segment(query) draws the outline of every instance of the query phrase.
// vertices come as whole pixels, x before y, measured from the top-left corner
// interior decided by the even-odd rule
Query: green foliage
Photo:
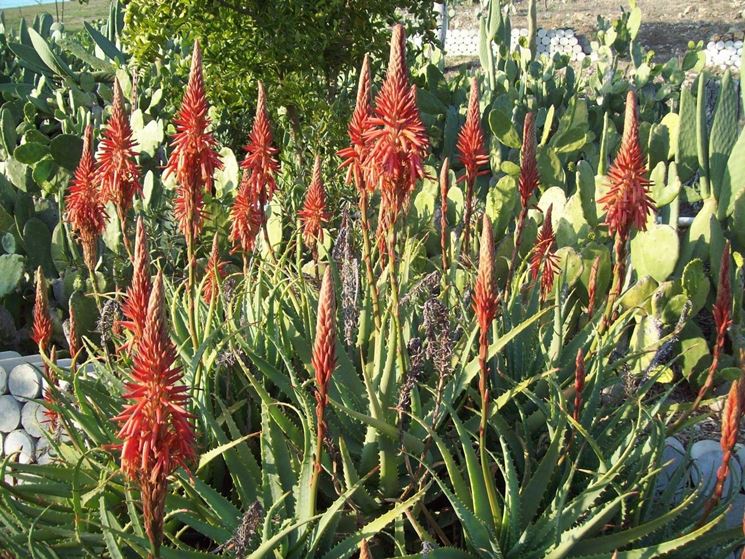
[[[274,110],[281,109],[286,122],[296,135],[295,142],[306,142],[314,148],[319,142],[340,141],[347,113],[334,103],[340,87],[358,66],[365,51],[380,59],[388,49],[388,26],[406,12],[411,32],[430,34],[435,22],[431,4],[411,0],[377,0],[355,3],[338,1],[292,0],[261,2],[170,0],[163,2],[135,0],[127,4],[125,42],[139,64],[162,58],[177,44],[189,44],[198,37],[203,43],[207,86],[212,102],[225,118],[221,125],[235,148],[243,143],[249,127],[249,107],[254,107],[258,80],[262,80],[270,95]]]

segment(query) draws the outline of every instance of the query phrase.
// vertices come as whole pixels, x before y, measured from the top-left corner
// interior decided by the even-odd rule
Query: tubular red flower
[[[555,244],[555,234],[553,230],[551,218],[552,214],[552,204],[547,210],[542,227],[538,235],[531,259],[530,266],[532,279],[536,280],[542,268],[541,283],[541,299],[545,301],[548,297],[552,289],[556,273],[557,273],[558,259],[553,248]]]
[[[165,176],[173,174],[178,184],[174,210],[180,228],[188,243],[195,240],[202,228],[203,198],[203,188],[208,192],[212,192],[214,184],[213,179],[214,171],[223,167],[216,149],[217,142],[209,130],[210,121],[202,71],[202,57],[199,42],[195,41],[188,84],[179,110],[174,120],[176,132],[172,137],[172,150],[166,167]]]
[[[276,157],[279,150],[273,146],[273,139],[266,104],[266,95],[263,84],[258,82],[258,96],[256,113],[252,129],[249,135],[247,144],[244,148],[247,154],[241,165],[248,177],[248,182],[253,189],[263,216],[264,206],[270,201],[277,187],[275,177],[279,170],[279,163]]]
[[[477,278],[474,290],[474,308],[481,332],[487,332],[496,315],[498,300],[498,295],[494,268],[495,256],[492,227],[489,217],[484,213],[481,233],[479,263]]]
[[[586,376],[585,367],[584,354],[582,348],[579,348],[577,354],[575,364],[575,381],[574,385],[575,391],[575,396],[573,413],[573,417],[575,421],[579,422]]]
[[[131,380],[126,386],[124,397],[129,402],[115,419],[121,426],[118,437],[121,441],[121,468],[129,479],[138,483],[141,489],[144,521],[147,534],[156,551],[162,539],[163,517],[168,477],[179,467],[187,468],[196,456],[192,416],[187,410],[189,389],[181,383],[182,373],[176,362],[176,348],[168,336],[162,273],[156,276],[148,306],[146,325],[133,357]]]
[[[319,156],[316,156],[313,171],[311,183],[307,191],[303,207],[298,213],[303,225],[303,238],[305,243],[309,248],[313,249],[318,241],[323,240],[323,225],[327,223],[330,218],[327,206],[326,194],[321,175],[321,161]]]
[[[146,321],[148,304],[151,291],[151,283],[147,237],[143,219],[139,216],[136,227],[135,248],[133,267],[133,275],[131,283],[126,293],[122,309],[122,313],[125,319],[120,324],[133,334],[134,348],[141,338],[144,331]]]
[[[232,225],[229,239],[234,246],[233,251],[241,250],[247,254],[254,250],[257,237],[263,222],[263,211],[259,203],[257,195],[249,182],[249,173],[245,171],[231,210]]]
[[[621,145],[615,160],[608,171],[609,189],[608,193],[597,201],[603,205],[606,214],[605,221],[611,235],[619,234],[623,240],[627,240],[632,230],[646,230],[648,214],[655,211],[655,207],[649,195],[649,182],[639,139],[637,105],[635,93],[629,90],[627,97],[623,136]]]
[[[40,353],[45,354],[49,348],[52,334],[52,322],[50,316],[48,300],[47,285],[40,265],[35,272],[35,301],[33,309],[33,321],[31,337],[38,347]]]
[[[389,228],[394,225],[397,217],[405,208],[418,180],[424,177],[423,160],[430,145],[416,103],[416,87],[410,85],[405,59],[405,36],[403,26],[397,24],[393,29],[387,76],[376,99],[374,114],[370,117],[368,129],[363,134],[368,149],[365,159],[365,179],[371,189],[380,188],[383,206],[388,214]]]
[[[371,80],[369,56],[365,54],[360,72],[357,93],[355,109],[348,125],[348,134],[350,141],[350,146],[339,151],[338,154],[342,161],[340,168],[347,167],[346,183],[355,185],[360,192],[375,186],[374,183],[366,183],[363,174],[363,164],[366,154],[366,146],[365,133],[369,126],[369,119],[372,113],[371,96]]]
[[[142,191],[139,179],[139,172],[135,159],[136,154],[134,147],[133,133],[125,110],[123,98],[119,82],[115,78],[114,85],[114,94],[111,115],[103,132],[97,156],[98,167],[96,173],[96,180],[100,184],[101,194],[104,202],[113,202],[122,221],[125,217],[132,205],[134,195]]]
[[[219,282],[225,275],[225,269],[229,262],[220,259],[219,248],[219,242],[218,235],[215,234],[212,245],[211,253],[206,266],[205,273],[205,280],[202,293],[204,301],[209,305],[214,295],[215,297],[219,290]]]
[[[535,120],[534,114],[530,112],[526,114],[523,129],[523,136],[521,154],[521,165],[519,181],[519,190],[522,208],[526,210],[529,201],[532,195],[538,187],[540,179],[538,171],[536,152],[536,143]]]
[[[106,225],[106,214],[99,190],[96,185],[96,179],[92,146],[92,127],[88,125],[85,131],[82,156],[75,173],[65,199],[66,210],[65,218],[82,246],[86,265],[91,270],[95,269],[97,258],[97,242]]]
[[[466,120],[459,133],[457,144],[457,148],[461,162],[465,168],[465,175],[460,179],[466,181],[469,185],[473,183],[477,177],[488,173],[488,169],[482,168],[490,163],[485,146],[484,134],[481,127],[480,118],[478,80],[474,75],[471,80],[471,88]]]

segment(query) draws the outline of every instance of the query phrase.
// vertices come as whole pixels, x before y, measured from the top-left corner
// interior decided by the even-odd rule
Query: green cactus
[[[665,281],[674,271],[680,252],[680,242],[676,230],[669,225],[652,224],[646,231],[638,231],[630,242],[631,262],[633,267],[639,276],[650,276],[659,282]]]
[[[15,290],[23,276],[25,265],[25,260],[23,256],[16,254],[4,254],[0,256],[0,298],[4,297],[10,294]]]

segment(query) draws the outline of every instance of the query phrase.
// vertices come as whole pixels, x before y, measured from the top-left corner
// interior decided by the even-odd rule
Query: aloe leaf
[[[396,506],[369,522],[361,529],[353,535],[346,538],[335,547],[323,556],[323,559],[345,559],[353,554],[357,549],[358,544],[363,540],[375,536],[400,515],[413,506],[423,497],[428,487],[428,485],[405,501],[397,504]]]

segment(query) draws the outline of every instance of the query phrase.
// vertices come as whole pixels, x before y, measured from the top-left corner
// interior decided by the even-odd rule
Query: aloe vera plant
[[[741,376],[742,293],[720,295],[743,278],[741,215],[734,160],[743,134],[730,117],[741,109],[729,76],[724,77],[710,126],[702,113],[706,76],[700,75],[695,89],[648,91],[645,78],[683,70],[653,64],[636,41],[638,10],[622,18],[629,44],[604,30],[606,84],[561,60],[527,60],[509,53],[510,20],[500,1],[492,1],[482,15],[482,81],[448,77],[432,61],[408,71],[402,28],[395,28],[388,73],[379,91],[367,59],[345,159],[353,170],[355,216],[329,157],[311,168],[285,155],[281,121],[270,120],[271,92],[263,92],[242,177],[235,157],[206,127],[209,82],[187,88],[200,102],[181,114],[173,143],[164,144],[165,131],[180,99],[158,99],[156,84],[172,72],[182,75],[196,62],[176,55],[168,69],[144,71],[136,87],[129,76],[116,8],[104,29],[85,29],[97,48],[86,56],[66,42],[64,32],[22,31],[3,63],[17,73],[34,72],[34,90],[7,88],[11,99],[0,110],[0,138],[4,153],[0,220],[9,225],[0,257],[0,299],[8,306],[32,263],[38,271],[38,302],[48,295],[42,276],[62,275],[36,315],[49,384],[44,402],[58,418],[46,435],[54,457],[46,466],[2,459],[0,548],[19,557],[86,557],[485,558],[720,557],[745,543],[741,527],[727,525],[726,513],[737,492],[689,484],[688,464],[664,462],[666,436],[699,420],[689,404],[670,398],[676,383],[693,387],[707,404],[710,386]],[[85,275],[61,203],[70,177],[45,190],[40,163],[49,160],[70,176],[78,163],[67,151],[90,122],[96,129],[110,99],[105,84],[116,75],[130,101],[143,190],[121,218],[109,211],[98,258]],[[469,128],[478,141],[478,169],[463,183],[456,145],[470,90]],[[68,348],[60,334],[63,318],[73,319],[72,365],[59,368],[54,357]],[[186,129],[197,127],[209,165],[190,162]],[[712,309],[719,313],[714,362],[702,326]],[[613,63],[623,42],[633,63],[624,77]],[[169,154],[180,171],[179,185],[161,172]],[[84,85],[91,87],[88,106],[67,104]],[[704,201],[690,225],[679,219],[695,199]],[[728,403],[728,433],[738,424],[740,407]],[[471,209],[482,234],[465,241]],[[41,115],[53,114],[54,128],[41,132]],[[59,112],[46,113],[41,100],[63,103]],[[87,65],[106,69],[89,81]]]

